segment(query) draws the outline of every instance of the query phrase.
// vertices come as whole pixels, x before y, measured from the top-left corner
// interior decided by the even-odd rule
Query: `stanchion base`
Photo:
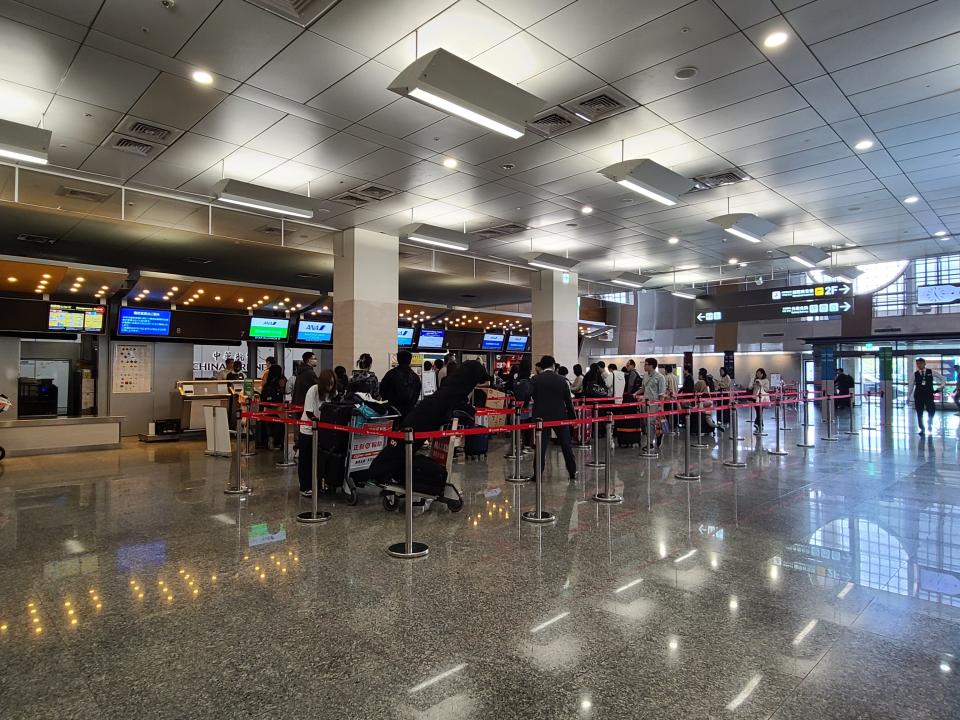
[[[330,520],[332,516],[331,513],[324,511],[320,511],[315,515],[311,510],[306,512],[300,513],[296,516],[296,521],[305,524],[315,524],[324,523]]]
[[[530,482],[530,478],[522,477],[509,477],[504,479],[507,482],[519,484]]]
[[[522,512],[521,519],[524,521],[536,524],[545,524],[554,522],[556,519],[555,515],[547,511],[543,511],[539,514],[534,510]]]
[[[624,500],[621,496],[614,494],[607,494],[598,492],[592,496],[593,500],[599,503],[620,503]]]
[[[224,493],[228,495],[247,495],[252,493],[251,488],[242,485],[238,488],[229,487],[225,489]]]
[[[289,467],[293,467],[298,465],[298,463],[293,461],[286,462],[281,462],[275,463],[275,467],[280,468]]]
[[[724,466],[732,468],[743,468],[748,467],[746,463],[738,461],[737,462],[729,461],[724,461],[723,464]]]
[[[786,456],[790,453],[784,450],[768,449],[766,451],[768,455],[781,456]]]
[[[710,446],[705,444],[699,443],[695,444],[691,443],[690,447],[693,449],[706,449],[710,448]]]
[[[700,474],[686,473],[677,473],[673,476],[677,479],[688,481],[699,481],[701,478]]]
[[[412,551],[408,553],[406,550],[406,542],[401,542],[390,545],[387,549],[387,553],[393,557],[403,559],[413,559],[425,557],[429,554],[429,548],[427,544],[418,542],[412,542]]]
[[[579,444],[573,445],[574,449],[583,450],[587,450],[592,448],[592,444],[588,443],[586,444]]]
[[[517,455],[513,452],[503,455],[504,459],[512,460],[516,459]]]
[[[591,468],[603,468],[607,465],[603,462],[588,462],[590,463],[586,463],[586,467]]]
[[[844,431],[845,436],[846,435],[850,435],[851,436],[858,435],[861,433],[858,431]]]
[[[816,444],[810,443],[796,443],[796,446],[802,448],[814,448]]]
[[[834,442],[839,440],[839,438],[835,437],[821,437],[821,440]]]
[[[642,450],[638,455],[639,457],[644,458],[648,458],[652,459],[659,458],[659,451],[652,449],[650,450]]]

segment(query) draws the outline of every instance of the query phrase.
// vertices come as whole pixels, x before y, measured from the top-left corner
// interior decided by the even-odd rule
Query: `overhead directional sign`
[[[852,285],[840,282],[833,282],[813,285],[781,287],[781,288],[733,292],[697,297],[697,310],[710,310],[755,305],[790,303],[802,300],[842,298],[853,298]]]
[[[719,310],[698,310],[695,316],[697,324],[723,322],[735,322],[800,317],[812,317],[847,314],[853,310],[854,305],[851,299],[833,299],[828,301],[808,301],[794,302],[790,304],[774,304],[746,306],[726,308]]]

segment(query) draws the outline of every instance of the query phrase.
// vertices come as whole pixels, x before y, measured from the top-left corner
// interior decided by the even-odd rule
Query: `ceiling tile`
[[[465,173],[457,172],[413,188],[414,194],[433,199],[445,199],[459,194],[485,183],[483,179]]]
[[[824,74],[824,69],[805,44],[796,40],[792,42],[788,41],[779,47],[767,48],[764,43],[766,37],[772,33],[789,30],[783,21],[782,17],[778,16],[743,31],[766,56],[770,63],[790,81],[794,83],[810,79]]]
[[[194,132],[238,145],[245,144],[285,116],[283,112],[234,96],[229,96],[192,128]]]
[[[741,28],[747,28],[775,16],[780,12],[771,0],[715,0],[718,6]]]
[[[194,168],[200,171],[205,170],[225,157],[236,149],[236,145],[194,133],[186,133],[164,152],[162,161],[187,168]]]
[[[874,0],[864,3],[850,3],[843,0],[816,0],[790,12],[787,17],[790,23],[807,44],[813,44],[876,22],[890,16],[913,8],[924,3],[926,0]]]
[[[133,177],[134,182],[162,188],[178,188],[201,172],[196,168],[183,167],[159,159],[152,162]]]
[[[366,61],[364,56],[316,34],[308,32],[303,34],[272,59],[248,81],[252,85],[300,102],[305,102],[343,78]]]
[[[733,149],[754,145],[778,138],[789,136],[821,126],[823,122],[819,115],[808,108],[761,121],[723,133],[707,137],[702,140],[703,144],[719,153],[725,153]]]
[[[658,116],[645,107],[638,107],[601,121],[558,136],[554,141],[563,146],[579,152],[583,152],[615,141],[645,133],[665,124]]]
[[[555,48],[572,57],[599,45],[620,34],[644,24],[685,4],[685,0],[648,0],[644,2],[633,0],[578,0],[530,27],[530,32]]]
[[[369,61],[349,75],[318,95],[307,104],[338,116],[356,121],[396,101],[398,96],[387,88],[397,75],[397,71],[375,61]]]
[[[249,148],[288,159],[295,157],[327,138],[335,134],[336,130],[292,115],[288,115],[278,122],[265,130],[246,144]]]
[[[94,29],[168,56],[175,55],[206,18],[217,4],[217,0],[193,0],[168,8],[156,0],[105,0],[96,17]]]
[[[54,132],[51,146],[66,139],[79,140],[87,144],[99,145],[123,117],[121,113],[56,95],[47,109],[44,118],[44,127]],[[0,101],[0,107],[6,106],[6,101]]]
[[[151,159],[129,153],[118,151],[108,147],[99,147],[86,159],[80,167],[83,171],[95,173],[117,179],[126,179],[133,176],[149,163]]]
[[[21,0],[24,4],[29,5],[82,25],[87,26],[92,22],[102,4],[102,0]]]
[[[960,112],[960,90],[935,97],[906,104],[902,106],[865,115],[864,119],[875,132],[879,132],[903,126],[922,122],[955,114]]]
[[[467,60],[491,48],[518,32],[519,28],[504,17],[474,0],[460,0],[420,27],[417,31],[417,53],[420,57],[440,47],[453,54]]]
[[[438,163],[430,161],[420,161],[380,177],[376,178],[377,182],[384,184],[392,188],[403,190],[408,190],[414,187],[423,185],[432,181],[458,173],[444,167]]]
[[[396,101],[364,118],[359,122],[364,126],[399,137],[403,137],[441,120],[448,115],[430,107],[406,98],[398,97]]]
[[[365,182],[362,179],[331,172],[322,175],[310,181],[310,195],[313,197],[323,197],[330,198],[359,186]],[[344,210],[349,209],[345,205]]]
[[[604,81],[594,75],[573,61],[568,60],[552,67],[519,83],[520,87],[545,101],[548,106],[568,101],[604,86]]]
[[[843,91],[851,94],[917,76],[942,68],[944,64],[944,59],[960,56],[960,34],[954,34],[893,53],[833,73],[833,77]]]
[[[302,31],[294,24],[241,0],[223,0],[178,54],[178,58],[202,68],[239,80],[245,80],[279,52]]]
[[[795,85],[808,103],[828,122],[835,122],[845,120],[857,115],[857,111],[836,85],[830,76],[826,75]]]
[[[369,57],[373,57],[454,3],[454,0],[368,0],[363,3],[340,3],[313,25],[311,30],[348,47]]]
[[[570,4],[575,0],[525,0],[521,3],[514,0],[483,0],[484,4],[520,27],[526,28],[551,14]]]
[[[415,157],[391,148],[380,148],[379,150],[358,159],[340,168],[339,171],[351,176],[372,180],[418,161]]]
[[[448,154],[460,160],[476,165],[491,159],[540,142],[543,139],[533,133],[528,132],[522,137],[515,140],[496,133],[488,133],[450,150]]]
[[[48,157],[50,165],[77,169],[97,149],[97,145],[84,142],[70,138],[63,138],[59,143],[55,137],[50,147]]]
[[[87,47],[82,47],[63,80],[57,93],[71,98],[119,111],[126,112],[143,93],[158,74],[157,70]]]
[[[520,32],[473,59],[474,64],[510,83],[518,84],[563,62],[567,59],[558,52],[526,32]]]
[[[163,124],[182,129],[189,129],[226,97],[225,93],[210,87],[203,86],[173,75],[161,73],[131,109],[131,114]]]
[[[284,163],[285,159],[247,148],[240,148],[223,159],[222,171],[223,177],[232,178],[245,182],[249,182]]]
[[[598,162],[582,155],[575,155],[545,164],[512,176],[516,180],[534,185],[543,185],[553,181],[587,172],[596,171],[601,168]]]
[[[324,170],[294,161],[286,161],[281,165],[254,179],[256,183],[284,191],[290,191],[305,192],[307,183],[325,174]]]
[[[905,105],[916,101],[930,99],[936,96],[949,93],[960,87],[960,65],[954,65],[916,77],[903,80],[862,92],[851,96],[849,101],[864,115]]]
[[[745,101],[676,123],[678,128],[696,138],[703,137],[750,125],[766,119],[808,107],[805,101],[791,86]]]
[[[0,17],[0,78],[33,88],[54,93],[78,49],[78,44],[70,40]]]
[[[403,138],[407,141],[438,152],[444,152],[449,149],[463,144],[486,133],[485,129],[456,117],[448,116],[441,120]]]
[[[299,162],[330,170],[334,170],[376,150],[378,145],[345,132],[341,132],[323,141],[296,157]]]
[[[675,123],[681,120],[710,112],[785,87],[787,83],[776,69],[768,63],[761,63],[649,104],[649,109],[669,121]]]
[[[41,117],[54,97],[52,94],[3,80],[0,80],[0,118],[9,121],[38,127]]]
[[[546,141],[512,152],[483,164],[490,169],[495,170],[507,175],[516,175],[524,171],[574,154],[571,150],[550,141]],[[503,170],[500,166],[506,163],[514,164],[513,168]]]

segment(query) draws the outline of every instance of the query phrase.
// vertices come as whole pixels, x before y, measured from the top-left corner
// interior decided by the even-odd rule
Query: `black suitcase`
[[[464,435],[464,454],[467,459],[485,459],[489,449],[489,440],[490,436],[488,434]]]
[[[618,447],[623,448],[632,447],[640,444],[640,430],[643,419],[637,419],[617,420],[617,415],[634,414],[637,412],[637,408],[632,407],[623,409],[614,410],[614,437],[617,443]]]
[[[414,492],[439,497],[443,495],[448,475],[445,467],[426,455],[418,454],[413,457],[413,482]],[[404,478],[395,478],[395,483],[404,484]]]
[[[353,403],[326,402],[320,406],[318,418],[320,422],[345,426],[350,425],[355,407]],[[342,456],[346,454],[350,435],[345,431],[321,428],[318,432],[318,449],[338,453]]]

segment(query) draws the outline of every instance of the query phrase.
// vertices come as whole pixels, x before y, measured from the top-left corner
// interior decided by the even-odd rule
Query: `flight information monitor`
[[[484,350],[499,352],[503,349],[505,335],[501,333],[485,333],[482,340],[481,349]]]
[[[106,311],[105,306],[93,306],[58,303],[51,303],[49,311],[48,324],[48,331],[61,331],[81,333],[99,333],[103,331]]]
[[[298,342],[317,343],[328,343],[332,342],[333,322],[301,321],[298,325],[296,338]]]
[[[124,307],[120,307],[117,331],[118,335],[164,337],[169,336],[171,317],[171,310]]]
[[[414,328],[399,327],[397,333],[397,341],[398,347],[411,347],[413,344],[414,332]]]
[[[444,344],[445,330],[433,330],[421,329],[418,344],[418,349],[442,349]]]
[[[507,352],[525,352],[527,347],[528,340],[528,336],[515,335],[511,335],[508,340],[506,348]]]
[[[252,317],[250,322],[249,337],[253,340],[267,340],[282,341],[287,340],[289,320],[285,318]]]

